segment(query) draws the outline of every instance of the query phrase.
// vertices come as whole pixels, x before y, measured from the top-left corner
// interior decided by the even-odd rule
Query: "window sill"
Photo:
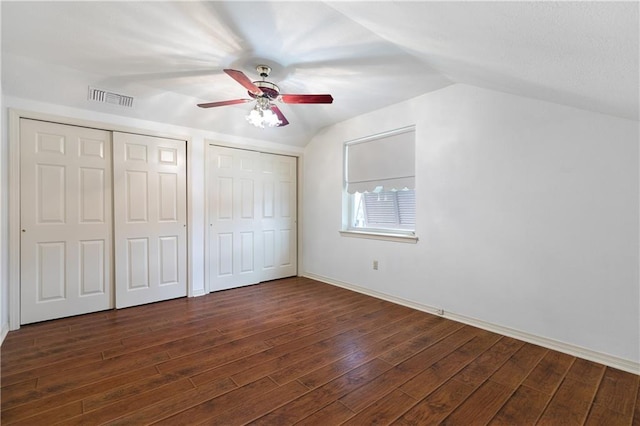
[[[382,240],[386,241],[390,241],[415,244],[418,242],[418,237],[416,236],[388,233],[378,233],[361,231],[345,230],[341,230],[338,232],[342,235],[340,236],[349,237]]]

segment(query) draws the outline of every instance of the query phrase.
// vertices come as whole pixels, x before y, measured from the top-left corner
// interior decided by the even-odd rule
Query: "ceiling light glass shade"
[[[270,103],[265,99],[260,98],[255,106],[246,117],[247,121],[253,125],[260,128],[271,127],[275,127],[281,125],[282,121],[278,117],[270,108]]]
[[[278,119],[277,115],[270,110],[262,110],[254,108],[246,117],[247,121],[253,125],[257,127],[263,128],[268,127],[274,127],[279,126],[282,122]]]

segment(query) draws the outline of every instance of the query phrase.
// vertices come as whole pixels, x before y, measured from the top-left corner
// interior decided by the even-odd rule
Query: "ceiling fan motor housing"
[[[248,91],[248,93],[252,98],[265,97],[271,100],[278,98],[280,92],[278,86],[273,83],[266,81],[254,81],[253,83],[263,91],[263,95],[256,95]]]

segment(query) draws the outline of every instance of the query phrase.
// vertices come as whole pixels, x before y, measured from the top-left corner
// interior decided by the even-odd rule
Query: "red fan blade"
[[[245,74],[240,71],[231,69],[224,69],[225,74],[226,73],[244,87],[251,93],[257,96],[263,95],[263,91],[250,80]]]
[[[275,105],[271,105],[271,109],[276,115],[281,122],[281,124],[277,127],[280,127],[288,125],[289,123],[288,121],[279,108]]]
[[[239,104],[253,101],[253,99],[235,99],[237,100],[233,100],[214,102],[197,104],[198,107],[205,108],[217,107],[222,106]]]
[[[329,94],[286,94],[279,96],[283,103],[298,104],[329,104],[333,102],[333,97]]]

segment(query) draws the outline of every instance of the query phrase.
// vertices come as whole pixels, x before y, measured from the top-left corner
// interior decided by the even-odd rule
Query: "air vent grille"
[[[133,107],[133,97],[119,94],[100,89],[89,87],[88,90],[88,99],[93,101],[105,103],[129,108]]]

